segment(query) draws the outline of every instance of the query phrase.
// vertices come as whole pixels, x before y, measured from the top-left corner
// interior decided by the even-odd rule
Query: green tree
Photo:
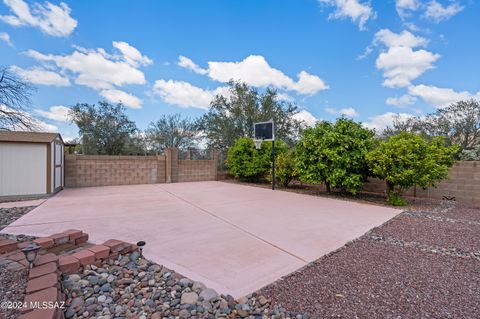
[[[459,151],[458,156],[462,159],[463,153],[474,154],[468,151],[474,150],[476,146],[480,145],[480,102],[476,100],[472,99],[454,103],[444,108],[440,108],[435,112],[423,117],[415,117],[403,120],[396,120],[392,125],[384,131],[384,136],[388,137],[404,131],[420,134],[429,139],[438,136],[443,136],[447,145],[459,145]],[[472,158],[468,154],[464,158]]]
[[[440,181],[447,178],[449,169],[454,164],[454,156],[458,150],[458,146],[446,146],[444,137],[434,137],[430,141],[417,134],[406,132],[402,132],[391,137],[386,141],[382,141],[376,148],[367,155],[367,160],[374,175],[379,178],[385,180],[387,188],[388,202],[392,203],[399,202],[398,198],[402,190],[415,186],[426,188],[430,186],[434,186]]]
[[[295,160],[295,154],[294,149],[290,149],[287,151],[276,155],[275,162],[275,175],[276,177],[284,187],[288,187],[289,183],[296,177]],[[272,178],[268,178],[269,181]]]
[[[250,181],[254,181],[266,175],[271,169],[271,158],[272,142],[263,142],[259,150],[256,149],[252,138],[243,137],[236,140],[233,146],[228,150],[226,164],[230,174],[239,179]],[[275,142],[275,150],[276,154],[281,154],[287,151],[286,144],[279,140]]]
[[[302,138],[296,146],[296,170],[300,180],[307,183],[325,183],[328,192],[333,188],[339,188],[349,192],[355,195],[360,190],[364,182],[369,175],[369,169],[365,158],[367,153],[373,149],[374,143],[374,132],[365,128],[359,123],[353,121],[342,117],[336,120],[335,124],[325,121],[318,123],[315,127],[306,129]]]
[[[135,123],[129,119],[125,113],[125,107],[121,104],[114,105],[103,101],[97,105],[93,104],[79,103],[72,107],[70,113],[71,121],[77,125],[82,144],[82,150],[84,154],[114,155],[125,154],[128,146],[133,135],[137,130]]]
[[[294,115],[298,113],[298,108],[291,103],[286,102],[279,99],[276,91],[272,89],[267,89],[264,93],[260,93],[255,89],[239,82],[229,82],[229,96],[217,95],[211,103],[209,111],[198,120],[197,124],[199,129],[204,133],[210,147],[224,150],[232,146],[237,139],[241,137],[252,137],[254,123],[264,121],[273,120],[275,123],[275,133],[277,139],[281,139],[291,146],[294,140],[298,137],[302,122],[296,119]]]
[[[198,139],[198,132],[195,123],[189,118],[184,118],[179,114],[175,114],[173,115],[164,115],[158,120],[150,123],[146,131],[146,138],[149,144],[150,149],[156,152],[162,152],[167,148],[175,147],[176,148],[188,148],[194,146]]]

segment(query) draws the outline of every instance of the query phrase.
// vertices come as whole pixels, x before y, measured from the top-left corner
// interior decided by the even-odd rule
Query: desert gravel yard
[[[353,242],[263,289],[262,293],[275,303],[291,311],[303,311],[315,318],[480,318],[480,227],[476,221],[480,219],[480,209],[448,205],[443,205],[423,212],[405,212]]]

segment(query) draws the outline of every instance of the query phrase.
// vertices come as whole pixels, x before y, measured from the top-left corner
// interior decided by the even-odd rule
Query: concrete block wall
[[[165,156],[119,156],[97,155],[65,155],[65,187],[82,187],[101,186],[124,185],[181,182],[215,180],[217,177],[217,162],[216,152],[212,150],[211,160],[178,160],[178,148],[166,149]]]
[[[432,187],[425,190],[418,188],[410,188],[403,194],[410,196],[414,196],[422,198],[442,199],[444,196],[455,197],[457,201],[465,203],[480,204],[480,161],[458,161],[450,170],[449,175],[449,179],[445,180],[438,184],[436,188]],[[377,193],[385,193],[385,182],[377,179],[371,179],[364,186],[365,191]]]

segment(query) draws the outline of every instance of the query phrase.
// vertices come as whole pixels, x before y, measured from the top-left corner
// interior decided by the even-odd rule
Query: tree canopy
[[[390,137],[387,141],[383,141],[373,150],[367,156],[367,160],[374,176],[386,181],[387,187],[388,200],[394,200],[399,191],[410,187],[417,186],[424,188],[432,186],[443,179],[447,178],[449,169],[454,164],[454,156],[458,150],[458,146],[445,146],[445,138],[441,137],[433,137],[430,141],[417,134],[406,132],[402,132],[398,134]]]
[[[77,125],[82,143],[82,150],[84,154],[114,155],[125,154],[129,153],[128,148],[131,144],[132,135],[137,132],[136,124],[129,119],[125,113],[125,107],[121,104],[114,105],[104,101],[100,101],[97,105],[93,104],[79,103],[72,107],[70,112],[71,120]]]
[[[345,118],[340,118],[333,124],[326,121],[322,121],[312,128],[307,128],[304,133],[302,138],[298,143],[296,147],[296,172],[301,181],[308,183],[325,183],[328,191],[332,188],[339,188],[355,194],[359,191],[363,183],[369,175],[369,169],[365,158],[367,153],[374,147],[374,132],[361,126],[361,124]]]
[[[252,137],[254,123],[264,121],[273,120],[275,123],[275,130],[276,138],[280,139],[289,144],[293,144],[293,141],[298,137],[301,126],[301,122],[293,116],[298,113],[298,108],[293,104],[280,100],[276,91],[272,89],[267,89],[264,93],[260,93],[255,89],[239,82],[230,82],[227,96],[221,95],[217,95],[211,103],[209,111],[198,120],[197,125],[198,129],[203,132],[208,142],[209,146],[219,149],[226,149],[232,146],[239,137]]]
[[[430,139],[436,136],[444,136],[447,145],[459,145],[459,157],[471,158],[472,151],[480,144],[480,105],[479,101],[471,99],[472,100],[461,101],[454,103],[447,107],[438,109],[437,111],[424,117],[415,117],[403,120],[395,120],[391,127],[387,128],[384,133],[386,137],[394,135],[400,132],[405,131],[416,133]],[[465,151],[469,154],[464,156]]]
[[[173,147],[180,148],[189,148],[194,146],[198,139],[198,132],[194,121],[189,118],[184,118],[179,114],[172,115],[163,115],[159,120],[151,122],[145,132],[145,136],[150,150],[160,153],[164,151],[167,148]]]
[[[0,67],[0,130],[13,130],[17,129],[30,130],[37,128],[35,122],[29,114],[25,110],[31,103],[30,98],[33,88],[29,83],[23,80],[13,73],[8,69],[4,67]]]

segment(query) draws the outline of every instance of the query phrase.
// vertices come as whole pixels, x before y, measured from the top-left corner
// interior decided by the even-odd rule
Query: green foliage
[[[402,120],[398,119],[394,122],[392,126],[386,129],[382,134],[386,137],[392,136],[401,132],[406,131],[418,134],[430,139],[436,136],[441,136],[445,137],[446,145],[459,145],[458,158],[465,160],[476,160],[475,154],[469,151],[473,150],[480,145],[480,102],[476,100],[472,99],[471,100],[459,101],[446,107],[440,108],[435,112],[421,117],[414,117]]]
[[[254,123],[271,120],[275,121],[275,136],[291,145],[298,136],[301,128],[301,122],[293,116],[298,113],[298,109],[295,105],[279,100],[276,90],[268,89],[263,93],[260,93],[255,89],[239,82],[229,82],[229,98],[218,94],[211,103],[209,111],[197,121],[197,127],[204,133],[210,147],[222,150],[231,147],[238,138],[243,137],[253,137],[253,131]]]
[[[228,151],[226,164],[230,174],[237,178],[249,181],[253,181],[265,176],[271,169],[271,158],[272,142],[263,142],[260,150],[257,150],[253,141],[251,138],[240,138],[235,141],[235,143]],[[286,152],[286,144],[280,141],[275,141],[275,151],[277,155]]]
[[[480,160],[480,144],[477,145],[471,149],[465,149],[459,154],[459,158],[460,160],[469,161],[476,161]]]
[[[338,118],[335,124],[325,121],[318,123],[315,127],[306,129],[302,138],[297,145],[296,150],[296,167],[297,173],[301,181],[308,183],[325,183],[328,191],[332,188],[341,188],[353,194],[357,194],[369,174],[369,170],[365,158],[367,153],[371,151],[374,145],[374,132],[361,126],[361,124],[345,118]]]
[[[391,205],[394,206],[403,206],[407,205],[407,201],[401,197],[399,193],[395,191],[390,190],[388,191],[387,192],[387,198],[386,202]]]
[[[276,156],[275,163],[275,175],[277,179],[281,182],[284,187],[287,187],[292,180],[296,177],[295,162],[295,153],[293,149],[287,151]]]
[[[184,118],[179,114],[175,114],[173,115],[164,115],[158,120],[150,123],[146,131],[146,139],[149,145],[149,149],[157,153],[162,152],[167,148],[179,148],[186,149],[194,146],[197,139],[198,131],[196,130],[195,123],[189,118]]]
[[[370,152],[367,156],[367,160],[371,168],[373,174],[377,177],[386,181],[387,185],[387,193],[390,201],[394,201],[393,197],[398,195],[400,190],[415,186],[425,188],[432,186],[443,179],[447,178],[449,169],[454,164],[454,156],[458,150],[457,146],[446,147],[444,138],[438,137],[434,137],[429,141],[417,134],[407,132],[403,132],[391,137],[386,141],[381,142],[377,148]]]
[[[125,107],[121,104],[114,105],[104,101],[97,104],[77,104],[71,108],[70,116],[72,121],[77,125],[82,143],[82,150],[84,154],[116,155],[121,154],[128,154],[128,147],[131,143],[131,139],[133,135],[137,130],[135,123],[129,119],[125,113]]]

